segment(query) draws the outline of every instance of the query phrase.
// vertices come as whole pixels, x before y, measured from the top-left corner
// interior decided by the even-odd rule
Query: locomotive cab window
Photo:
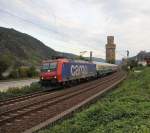
[[[47,63],[42,65],[41,70],[43,72],[52,71],[56,71],[57,67],[57,63],[55,62],[51,62],[53,63]]]

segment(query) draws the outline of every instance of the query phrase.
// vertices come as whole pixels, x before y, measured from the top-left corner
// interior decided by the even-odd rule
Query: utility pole
[[[84,59],[83,55],[88,51],[81,51],[80,54],[79,59],[82,60]]]
[[[90,51],[90,62],[92,62],[92,51]]]
[[[129,57],[129,50],[127,50],[127,60]]]
[[[125,51],[127,52],[127,63],[128,65],[129,54],[129,50]]]
[[[129,62],[129,50],[125,51],[127,52],[127,63],[128,69],[131,69]]]
[[[86,53],[89,51],[81,51],[80,54],[80,58]],[[92,62],[92,56],[93,52],[91,50],[90,52],[90,62]]]
[[[88,51],[81,51],[80,54],[80,56],[82,56]]]

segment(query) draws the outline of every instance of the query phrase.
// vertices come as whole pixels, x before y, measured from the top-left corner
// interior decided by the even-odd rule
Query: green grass
[[[59,124],[53,127],[50,127],[46,129],[39,131],[39,133],[150,133],[150,68],[146,68],[140,73],[135,73],[131,72],[126,80],[115,90],[108,93],[95,104],[92,105],[87,109],[79,113],[77,113],[70,119],[66,120]]]
[[[10,98],[17,97],[15,96],[20,96],[32,93],[39,91],[42,91],[42,89],[40,85],[41,84],[34,82],[36,83],[32,83],[30,86],[26,86],[21,88],[10,88],[5,92],[0,92],[0,100],[4,100]]]

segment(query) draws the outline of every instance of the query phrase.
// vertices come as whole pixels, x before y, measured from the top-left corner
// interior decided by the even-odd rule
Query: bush
[[[31,77],[38,76],[38,72],[37,72],[35,67],[33,66],[31,66],[28,70],[28,77]]]
[[[19,73],[18,69],[13,70],[10,74],[9,77],[14,79],[15,77],[15,79],[18,78],[19,78]]]
[[[11,72],[9,77],[12,78],[20,78],[33,77],[38,76],[38,72],[37,72],[35,67],[34,66],[28,67],[23,66],[15,69]]]
[[[19,75],[19,77],[24,78],[24,77],[28,77],[28,73],[29,69],[30,68],[26,67],[23,66],[18,69]]]
[[[11,58],[9,55],[10,54],[6,55],[0,55],[1,56],[0,59],[0,79],[1,79],[4,77],[2,76],[3,72],[4,72],[10,67],[12,63],[12,59]]]

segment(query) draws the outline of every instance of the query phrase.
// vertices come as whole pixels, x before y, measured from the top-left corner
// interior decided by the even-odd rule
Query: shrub
[[[10,65],[11,67],[12,62],[11,57],[8,55],[10,54],[6,55],[0,55],[1,56],[0,59],[0,79],[2,79],[3,78],[2,73],[6,71],[9,67]]]
[[[18,69],[14,69],[14,71],[13,69],[9,76],[11,78],[19,78],[19,73]]]
[[[37,72],[35,67],[33,66],[31,66],[28,70],[28,77],[33,77],[38,75],[38,72]]]
[[[23,66],[18,69],[19,73],[19,77],[24,78],[24,77],[28,77],[28,73],[29,69],[28,67]]]

